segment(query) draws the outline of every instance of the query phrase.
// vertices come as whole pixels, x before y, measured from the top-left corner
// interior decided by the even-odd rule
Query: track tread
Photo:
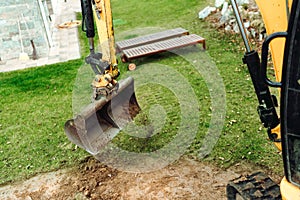
[[[246,200],[279,200],[281,199],[280,190],[279,186],[263,173],[261,172],[257,172],[252,174],[245,177],[245,176],[240,177],[229,182],[227,186],[227,196],[228,200],[235,200],[238,193],[241,196]]]

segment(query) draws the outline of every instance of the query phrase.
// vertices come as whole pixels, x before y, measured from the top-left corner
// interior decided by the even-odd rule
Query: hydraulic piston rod
[[[246,48],[247,53],[251,52],[252,50],[250,45],[249,40],[247,36],[246,30],[244,26],[244,24],[241,17],[237,4],[235,0],[231,0],[232,8],[234,12],[237,22],[242,37]]]

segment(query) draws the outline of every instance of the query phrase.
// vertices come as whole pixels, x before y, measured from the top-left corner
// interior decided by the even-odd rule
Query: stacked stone
[[[223,29],[227,32],[239,33],[239,29],[236,20],[231,6],[229,2],[224,0],[215,0],[215,6],[208,6],[199,12],[199,18],[204,19],[212,15],[213,18],[215,18],[214,21],[217,21],[215,25],[219,28]],[[243,19],[246,30],[249,37],[257,39],[261,41],[266,37],[265,31],[265,27],[261,16],[257,6],[255,5],[253,1],[243,0],[237,0],[237,2],[241,16]]]

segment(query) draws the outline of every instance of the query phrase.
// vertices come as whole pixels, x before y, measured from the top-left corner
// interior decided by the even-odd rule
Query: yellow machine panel
[[[291,6],[292,0],[256,0],[256,3],[258,6],[264,22],[266,29],[268,35],[273,34],[271,33],[285,31],[287,30],[288,20],[288,11]],[[281,75],[283,59],[283,56],[285,40],[284,38],[279,38],[271,42],[270,46],[272,58],[273,63],[276,76],[276,80],[279,81],[281,80]]]
[[[300,199],[300,195],[299,188],[295,186],[288,182],[286,178],[283,178],[280,184],[280,187],[281,191],[285,191],[281,193],[282,197],[283,200],[289,200]]]

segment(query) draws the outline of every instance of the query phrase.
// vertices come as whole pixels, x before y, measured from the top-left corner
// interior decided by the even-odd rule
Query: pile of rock
[[[207,19],[212,22],[217,28],[225,30],[227,32],[235,33],[239,33],[239,29],[233,12],[232,7],[228,1],[229,0],[215,0],[215,6],[208,6],[199,12],[199,19]],[[238,5],[241,16],[243,18],[244,26],[247,32],[249,38],[257,39],[261,41],[266,37],[266,33],[263,21],[257,6],[252,0],[236,0]]]

